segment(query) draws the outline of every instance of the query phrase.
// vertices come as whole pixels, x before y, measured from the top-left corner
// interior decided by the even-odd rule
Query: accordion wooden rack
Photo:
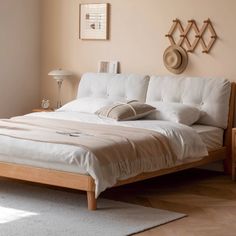
[[[209,53],[217,38],[217,35],[215,31],[211,21],[208,19],[204,21],[202,27],[199,29],[195,20],[189,20],[187,25],[185,29],[183,28],[182,24],[179,19],[175,19],[174,21],[173,19],[173,24],[169,32],[164,36],[168,37],[169,41],[170,41],[171,45],[176,45],[184,47],[185,46],[186,51],[192,53],[198,45],[201,45],[203,54],[204,53]],[[192,34],[192,30],[195,34],[195,36],[194,40],[190,41],[189,37],[190,31]],[[179,38],[178,40],[174,39],[174,35],[177,31],[181,32],[180,33]]]

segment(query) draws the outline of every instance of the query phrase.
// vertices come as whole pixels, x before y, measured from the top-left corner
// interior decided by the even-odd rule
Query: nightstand
[[[31,111],[33,112],[53,112],[54,110],[55,109],[49,108],[46,109],[42,108],[36,108]]]
[[[235,180],[236,170],[235,171],[236,165],[236,128],[233,128],[232,131],[232,180]]]

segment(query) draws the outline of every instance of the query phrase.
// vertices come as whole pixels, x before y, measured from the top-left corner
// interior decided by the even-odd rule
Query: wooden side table
[[[236,174],[236,169],[235,171],[236,165],[236,128],[233,128],[232,131],[232,180],[235,180]]]
[[[54,110],[55,109],[49,108],[46,109],[42,108],[36,108],[31,111],[33,112],[53,112]]]

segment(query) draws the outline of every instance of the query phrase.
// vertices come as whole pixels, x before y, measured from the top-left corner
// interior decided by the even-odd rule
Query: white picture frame
[[[79,31],[80,39],[86,40],[107,40],[108,38],[108,3],[104,3],[100,4],[98,3],[96,4],[80,4],[80,29]]]
[[[118,61],[100,61],[98,65],[98,72],[101,73],[114,73],[112,74],[118,73]]]

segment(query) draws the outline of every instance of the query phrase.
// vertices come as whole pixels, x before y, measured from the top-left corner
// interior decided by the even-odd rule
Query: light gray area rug
[[[98,199],[98,211],[88,211],[86,203],[86,195],[50,189],[39,186],[33,186],[22,183],[3,180],[0,180],[0,236],[90,236],[114,236],[129,235],[172,221],[183,217],[186,215],[173,212],[167,211],[114,201],[103,199]]]

